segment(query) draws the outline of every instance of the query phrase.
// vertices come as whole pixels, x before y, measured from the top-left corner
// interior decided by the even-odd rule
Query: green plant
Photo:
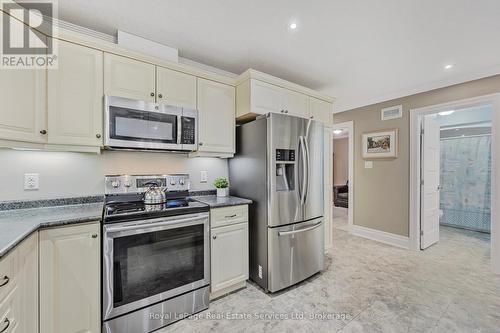
[[[225,188],[229,187],[229,183],[226,177],[220,176],[222,177],[217,177],[214,182],[214,186],[217,188]]]

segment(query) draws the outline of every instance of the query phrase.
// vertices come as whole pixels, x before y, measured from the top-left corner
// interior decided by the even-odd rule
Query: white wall
[[[6,149],[0,149],[0,201],[27,199],[55,198],[103,194],[103,179],[106,174],[126,174],[179,173],[184,172],[190,174],[192,190],[199,190],[214,189],[213,180],[218,176],[228,176],[228,167],[226,159],[212,158],[189,158],[185,155],[172,153],[134,152],[116,151],[104,151],[101,155],[81,153],[30,151],[22,151]],[[40,188],[36,191],[24,191],[24,173],[39,173]],[[208,183],[200,183],[200,170],[208,170]]]

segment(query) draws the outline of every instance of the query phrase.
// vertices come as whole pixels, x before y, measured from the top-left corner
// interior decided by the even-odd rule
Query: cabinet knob
[[[40,134],[44,135],[48,133],[47,132],[46,130],[42,130],[41,129]]]
[[[310,119],[314,119],[314,116],[312,115],[311,114]]]
[[[285,110],[285,113],[288,113],[288,110]]]
[[[284,113],[286,111],[282,110],[281,109],[281,113]]]
[[[214,235],[211,237],[215,240],[217,237],[218,236]]]
[[[198,145],[201,146],[203,145],[203,142],[199,142]]]
[[[8,329],[10,325],[10,320],[8,318],[4,318],[6,319],[2,322],[7,325],[5,326],[4,327],[0,332],[0,333],[5,332],[6,332],[7,328]]]
[[[3,278],[3,282],[1,284],[0,282],[0,287],[2,287],[8,284],[10,280],[8,276],[4,276]]]
[[[161,93],[157,95],[159,96],[157,97],[162,98],[163,97]]]
[[[99,138],[97,139],[101,138],[101,134],[96,134],[96,138]]]
[[[96,234],[92,234],[91,236],[92,238],[96,238],[99,236]]]
[[[153,93],[152,91],[150,94],[151,97],[154,97],[155,95],[154,91]]]

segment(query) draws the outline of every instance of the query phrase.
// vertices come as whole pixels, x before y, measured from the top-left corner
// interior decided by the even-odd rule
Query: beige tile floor
[[[489,237],[482,234],[448,228],[441,228],[441,242],[420,253],[396,248],[365,239],[352,236],[343,230],[335,228],[333,248],[328,252],[325,271],[294,287],[274,295],[268,295],[249,282],[248,288],[211,302],[209,309],[200,314],[203,318],[182,320],[168,327],[160,332],[266,332],[431,332],[435,333],[462,332],[500,332],[500,276],[493,275],[489,270]],[[206,319],[210,316],[250,316],[245,319]],[[278,314],[289,319],[278,319]]]

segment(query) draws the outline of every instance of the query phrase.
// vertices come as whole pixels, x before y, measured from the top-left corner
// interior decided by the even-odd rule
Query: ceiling
[[[59,0],[59,18],[63,20],[105,33],[115,35],[117,28],[179,49],[180,56],[238,74],[250,67],[326,93],[336,98],[335,107],[336,112],[486,76],[500,73],[500,44],[498,40],[500,29],[500,0],[391,0],[377,1],[355,0],[251,0],[150,0],[146,1],[100,0]],[[297,23],[297,29],[291,32],[289,25],[292,21]],[[451,70],[444,70],[445,64],[455,64]]]

